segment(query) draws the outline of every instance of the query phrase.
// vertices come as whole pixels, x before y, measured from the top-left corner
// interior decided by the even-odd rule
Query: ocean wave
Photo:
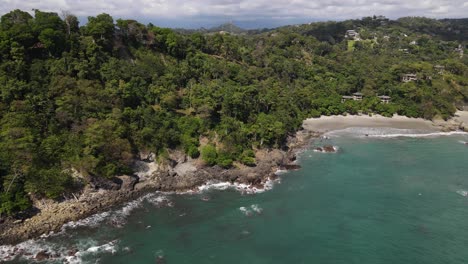
[[[263,208],[262,208],[257,204],[253,204],[252,206],[251,204],[251,209],[257,213],[260,214],[263,212]]]
[[[279,179],[271,180],[273,179],[269,179],[264,183],[262,188],[248,184],[241,183],[219,182],[214,181],[210,181],[200,186],[194,191],[185,192],[190,194],[197,193],[202,193],[211,190],[222,190],[233,189],[242,193],[247,194],[251,194],[262,193],[266,191],[271,190],[274,186],[274,184],[279,182]]]
[[[393,138],[400,137],[419,138],[428,138],[445,136],[462,135],[468,135],[468,133],[467,132],[459,131],[453,131],[451,132],[437,132],[431,133],[411,134],[397,134],[377,135],[369,135],[369,137],[384,138]]]
[[[317,147],[313,149],[314,152],[323,153],[336,153],[338,152],[340,148],[337,146],[329,146],[332,148],[329,148],[334,150],[332,151],[328,151],[324,148],[326,147]]]
[[[106,253],[115,254],[119,249],[118,245],[119,241],[115,240],[103,244],[99,244],[96,240],[90,240],[82,241],[69,247],[62,246],[62,244],[47,242],[43,239],[39,239],[37,240],[29,240],[13,246],[5,245],[0,247],[0,261],[3,262],[19,260],[23,261],[34,262],[44,260],[55,263],[65,263],[74,264],[83,263],[83,257],[93,255]]]
[[[65,224],[61,227],[61,232],[56,234],[57,235],[66,232],[67,229],[75,229],[79,227],[96,227],[104,222],[109,223],[116,227],[123,227],[126,222],[126,218],[131,214],[134,209],[140,208],[145,201],[155,206],[160,207],[166,207],[164,206],[172,207],[174,206],[173,202],[165,195],[160,193],[150,193],[135,200],[127,203],[119,209],[96,214],[80,220],[76,221],[72,221]]]
[[[122,227],[126,222],[129,215],[136,209],[142,207],[144,202],[151,204],[158,207],[173,207],[174,205],[168,195],[182,193],[170,193],[156,192],[151,193],[129,202],[119,209],[99,213],[77,221],[71,221],[63,225],[60,232],[54,233],[46,234],[35,240],[29,240],[16,245],[6,245],[0,246],[0,262],[20,259],[28,261],[32,261],[36,260],[36,255],[41,252],[46,253],[51,261],[66,263],[82,263],[82,258],[90,254],[98,254],[104,252],[114,254],[118,249],[116,240],[100,245],[95,241],[88,241],[70,248],[63,247],[61,243],[54,242],[65,237],[68,230],[84,227],[96,228],[104,223],[109,223],[116,227]],[[197,188],[196,193],[202,193],[209,190],[220,190],[233,189],[246,194],[260,193],[272,189],[275,183],[279,182],[279,179],[272,180],[268,179],[263,185],[263,188],[258,188],[247,184],[223,182],[209,182]],[[253,204],[248,210],[252,213],[260,213],[263,209]],[[185,192],[189,194],[194,192]]]
[[[284,170],[278,169],[275,173],[275,175],[279,176],[280,175],[284,174],[288,172],[288,170]]]
[[[347,136],[345,137],[371,138],[396,138],[400,137],[419,138],[427,138],[444,136],[463,135],[468,135],[468,133],[461,131],[441,132],[427,131],[429,130],[411,129],[383,128],[356,127],[355,127],[354,127],[333,131],[326,133],[326,136],[330,137],[330,138]]]
[[[457,190],[456,193],[464,197],[468,197],[468,191],[464,190]]]
[[[62,226],[61,230],[64,231],[69,228],[72,229],[79,227],[87,226],[90,227],[95,227],[97,226],[104,221],[111,215],[111,212],[104,212],[102,213],[96,214],[86,218],[76,221],[71,221],[67,223]]]
[[[249,207],[240,207],[239,209],[244,215],[248,216],[252,216],[255,214],[253,213],[260,214],[263,212],[263,208],[262,208],[257,204],[253,204]]]

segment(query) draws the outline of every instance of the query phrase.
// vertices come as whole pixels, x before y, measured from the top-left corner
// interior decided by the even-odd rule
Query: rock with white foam
[[[327,153],[334,153],[338,152],[339,147],[330,145],[326,145],[321,147],[316,147],[314,150],[314,152]]]

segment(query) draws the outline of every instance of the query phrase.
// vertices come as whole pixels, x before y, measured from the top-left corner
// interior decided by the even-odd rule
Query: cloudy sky
[[[46,11],[54,11],[59,12],[63,10],[69,11],[78,16],[83,18],[105,12],[110,14],[115,18],[132,18],[144,22],[151,22],[162,26],[185,27],[191,28],[203,26],[207,27],[230,21],[242,26],[251,28],[270,27],[281,25],[324,20],[339,20],[351,18],[358,18],[371,15],[384,15],[391,18],[396,18],[404,16],[424,16],[438,18],[453,18],[468,17],[468,0],[331,0],[195,0],[56,0],[0,0],[0,15],[18,8],[29,12],[34,8]]]

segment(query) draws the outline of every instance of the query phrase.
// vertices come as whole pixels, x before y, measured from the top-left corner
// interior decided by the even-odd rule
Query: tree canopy
[[[467,45],[468,20],[437,20],[422,18],[405,18],[393,21],[378,16],[340,22],[324,22],[244,33],[178,31],[121,19],[115,21],[109,14],[102,14],[88,18],[88,23],[80,27],[77,17],[65,11],[62,15],[34,10],[34,16],[19,9],[2,16],[0,22],[0,214],[11,214],[29,208],[31,197],[60,198],[79,188],[83,182],[96,177],[110,178],[119,175],[132,173],[132,163],[141,151],[151,151],[163,158],[168,149],[179,149],[196,159],[199,155],[210,165],[231,166],[236,161],[253,167],[255,161],[253,149],[283,147],[288,135],[298,129],[305,118],[336,114],[379,113],[388,116],[397,114],[430,119],[436,117],[449,118],[459,106],[466,105],[468,100],[468,59],[460,53]],[[359,92],[365,96],[362,101],[341,101],[341,96]],[[347,30],[357,30],[360,39],[344,38]],[[403,74],[416,74],[417,80],[401,82]],[[390,104],[381,103],[378,95],[391,96]],[[73,171],[78,171],[85,179],[77,178]],[[201,139],[207,139],[209,143],[203,146]]]

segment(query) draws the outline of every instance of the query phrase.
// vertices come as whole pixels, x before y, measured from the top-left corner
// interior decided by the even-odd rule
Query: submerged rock
[[[330,145],[326,145],[322,147],[318,147],[313,150],[317,152],[330,153],[336,153],[338,151],[338,147]]]
[[[39,261],[43,261],[50,258],[50,254],[48,253],[46,252],[48,251],[41,251],[37,253],[35,257],[36,260]]]

